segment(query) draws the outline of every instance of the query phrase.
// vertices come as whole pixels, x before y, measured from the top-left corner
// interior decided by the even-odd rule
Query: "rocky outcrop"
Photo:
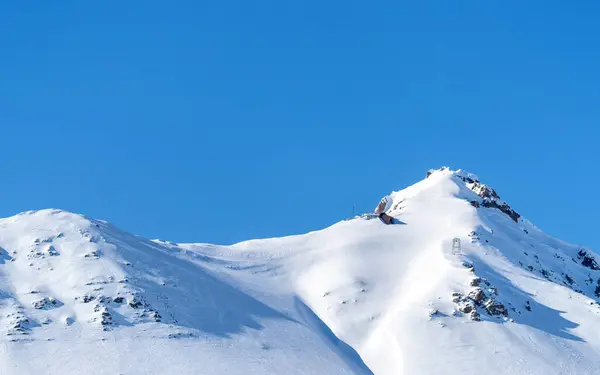
[[[28,335],[33,324],[31,320],[23,313],[23,308],[18,306],[17,310],[7,314],[5,317],[4,321],[7,327],[6,333],[8,336],[21,335]]]
[[[492,317],[508,317],[508,309],[497,298],[499,291],[486,280],[479,277],[474,277],[469,284],[472,288],[465,294],[458,292],[452,293],[452,300],[457,306],[454,316],[466,315],[470,320],[477,321],[481,320],[481,312]]]
[[[162,316],[147,302],[143,296],[139,295],[133,295],[128,304],[132,308],[137,310],[137,314],[138,319],[142,319],[147,318],[153,321],[158,322],[162,321]]]
[[[97,304],[94,308],[94,312],[98,314],[92,321],[98,323],[102,326],[105,331],[110,329],[108,328],[113,325],[113,317],[109,310],[107,306],[101,304]]]
[[[469,298],[477,304],[481,304],[486,297],[486,296],[482,289],[478,287],[469,292],[468,297]]]
[[[49,256],[59,256],[60,254],[53,245],[49,245],[46,251],[47,252]]]
[[[578,251],[577,257],[581,264],[583,266],[595,271],[600,270],[600,267],[595,259],[594,255],[590,254],[586,249],[583,248]]]
[[[492,188],[480,182],[477,176],[466,172],[458,171],[455,175],[465,183],[467,187],[480,197],[482,201],[472,200],[469,203],[476,208],[484,207],[485,208],[494,208],[500,210],[512,219],[513,221],[518,222],[521,216],[521,215],[511,208],[507,203],[502,200],[497,192]]]
[[[125,303],[125,301],[124,297],[120,296],[119,296],[115,298],[114,298],[113,302],[117,304],[121,304]]]
[[[482,184],[478,182],[469,182],[469,180],[464,180],[467,184],[468,187],[479,196],[482,198],[482,202],[473,201],[470,203],[476,207],[495,208],[501,211],[510,217],[514,221],[518,223],[519,219],[521,215],[511,208],[507,203],[502,200],[495,190],[486,185]]]
[[[507,204],[505,202],[499,203],[496,201],[486,200],[484,199],[482,206],[486,208],[494,208],[498,209],[507,215],[514,221],[518,224],[519,218],[522,216],[514,210]]]
[[[485,304],[485,308],[489,315],[496,316],[502,316],[507,317],[508,315],[508,311],[506,307],[501,303],[500,303],[493,299],[489,299]]]
[[[62,304],[54,298],[52,297],[44,297],[43,299],[35,301],[32,304],[33,308],[40,310],[45,310],[55,308],[61,306]]]

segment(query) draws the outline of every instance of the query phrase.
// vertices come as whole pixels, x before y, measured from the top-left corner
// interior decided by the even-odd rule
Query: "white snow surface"
[[[0,221],[0,374],[258,374],[463,375],[487,373],[512,375],[598,374],[600,366],[600,269],[596,253],[564,242],[546,234],[522,217],[516,221],[497,208],[478,206],[482,199],[471,188],[479,179],[471,173],[442,168],[411,187],[390,194],[389,213],[397,222],[388,226],[372,215],[344,220],[325,229],[302,235],[248,241],[229,246],[152,241],[127,233],[107,223],[59,210],[30,211]]]

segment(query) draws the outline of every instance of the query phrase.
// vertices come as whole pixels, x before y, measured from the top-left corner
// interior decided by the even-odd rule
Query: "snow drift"
[[[426,180],[386,196],[385,210],[397,223],[387,226],[367,215],[345,220],[323,230],[296,236],[247,241],[230,246],[172,243],[147,240],[122,231],[106,223],[58,210],[27,212],[0,222],[0,374],[74,373],[107,374],[384,374],[597,374],[600,345],[600,262],[593,251],[552,238],[531,224],[474,174],[444,168],[428,172]]]

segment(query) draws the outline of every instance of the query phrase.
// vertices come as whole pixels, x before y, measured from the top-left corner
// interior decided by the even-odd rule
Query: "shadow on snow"
[[[307,326],[308,326],[318,333],[323,339],[329,348],[333,350],[357,375],[374,375],[372,371],[367,367],[358,353],[350,346],[338,338],[331,330],[299,297],[295,297],[294,303],[297,310]]]
[[[522,290],[514,285],[510,280],[487,265],[478,254],[472,254],[473,263],[478,275],[487,279],[491,284],[496,286],[500,290],[502,294],[514,295],[520,300],[530,302],[531,312],[525,311],[520,314],[515,314],[514,318],[514,322],[518,324],[526,325],[554,336],[575,341],[583,342],[584,340],[568,331],[572,330],[580,325],[567,319],[560,315],[566,312],[553,309],[536,301],[533,295]],[[498,322],[497,320],[489,319],[492,322]],[[507,308],[511,308],[510,304]]]
[[[241,332],[246,328],[261,330],[263,327],[259,321],[265,319],[280,319],[293,321],[293,319],[275,310],[251,296],[212,275],[200,266],[184,259],[178,258],[176,253],[161,245],[123,232],[111,226],[111,231],[119,236],[115,244],[120,249],[119,253],[128,264],[127,269],[131,277],[130,284],[138,288],[153,309],[157,310],[165,323],[200,331],[210,335],[229,338],[233,334]]]

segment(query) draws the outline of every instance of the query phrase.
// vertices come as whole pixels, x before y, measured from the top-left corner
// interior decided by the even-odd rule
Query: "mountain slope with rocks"
[[[387,226],[374,215],[362,215],[304,235],[246,241],[230,246],[203,244],[178,244],[141,238],[122,231],[104,222],[57,210],[28,212],[0,221],[0,374],[74,373],[107,374],[247,374],[479,374],[594,374],[600,365],[600,260],[592,250],[560,241],[536,228],[474,174],[444,168],[428,172],[424,181],[386,196],[379,207],[396,220]]]

